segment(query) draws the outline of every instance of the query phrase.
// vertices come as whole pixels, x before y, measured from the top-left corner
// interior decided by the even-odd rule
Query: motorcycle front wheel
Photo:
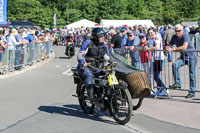
[[[119,80],[119,85],[115,86],[114,91],[112,94],[111,98],[110,103],[111,114],[117,123],[124,125],[124,124],[128,123],[132,115],[133,106],[132,103],[132,99],[126,83],[127,82],[125,82],[121,80]]]
[[[68,57],[70,60],[71,56],[71,51],[69,47],[68,49]]]
[[[87,114],[92,114],[94,111],[95,105],[93,103],[92,104],[88,98],[87,91],[86,87],[85,89],[85,84],[84,83],[80,83],[80,84],[76,86],[80,88],[77,88],[78,96],[78,100],[82,110]]]

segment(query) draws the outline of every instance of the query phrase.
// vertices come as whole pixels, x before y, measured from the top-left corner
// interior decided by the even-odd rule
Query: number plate
[[[117,79],[115,75],[116,74],[110,74],[109,76],[108,74],[108,78],[109,84],[110,86],[119,84]]]

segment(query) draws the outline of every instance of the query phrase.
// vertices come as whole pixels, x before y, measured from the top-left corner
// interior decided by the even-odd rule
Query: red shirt
[[[141,59],[142,64],[143,63],[146,63],[151,60],[152,56],[151,58],[151,51],[149,50],[147,51],[139,51],[139,55]],[[139,46],[143,46],[144,47],[148,41],[146,41],[146,42],[142,44],[141,42],[139,45]]]

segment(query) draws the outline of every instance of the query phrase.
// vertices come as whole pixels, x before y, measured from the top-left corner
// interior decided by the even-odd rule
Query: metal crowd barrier
[[[49,41],[45,43],[30,43],[26,45],[22,46],[23,45],[17,45],[14,49],[10,50],[9,49],[5,49],[3,53],[3,60],[2,64],[0,68],[0,71],[11,71],[11,72],[19,67],[24,67],[28,65],[32,65],[34,63],[39,62],[44,59],[49,57],[52,56],[52,47],[53,45],[51,41]]]
[[[176,61],[180,56],[180,52],[172,52],[172,60],[170,63],[166,57],[165,59],[165,63],[163,67],[163,71],[161,73],[161,77],[164,84],[167,88],[172,89],[172,88],[169,88],[169,85],[173,85],[175,80],[173,76],[172,67],[173,63],[177,62]],[[190,64],[186,65],[185,65],[181,67],[180,66],[179,72],[180,74],[181,88],[180,90],[185,91],[189,91],[190,89],[190,80],[189,75],[190,77],[189,66]],[[199,61],[200,57],[198,55],[197,58],[197,62],[195,70],[196,71],[196,75],[193,76],[196,76],[196,85],[195,90],[196,92],[200,92],[200,79],[198,78],[200,75],[199,68],[200,70],[200,65]],[[197,56],[200,52],[200,50],[196,50],[194,51],[190,51],[192,54],[193,52],[197,53]],[[186,61],[184,61],[184,64],[188,62]],[[154,87],[156,87],[156,84],[154,84]],[[175,89],[180,89],[178,88],[173,88]],[[193,60],[192,58],[191,60]],[[189,60],[188,61],[189,63]]]
[[[172,71],[172,65],[180,56],[180,52],[172,52],[172,60],[168,62],[168,58],[165,50],[156,50],[158,51],[151,51],[151,53],[152,59],[149,58],[150,56],[149,54],[148,56],[148,62],[144,65],[145,64],[141,64],[142,70],[145,70],[147,73],[151,87],[152,88],[164,88],[173,89],[173,88],[169,88],[169,85],[173,85],[174,83],[174,79]],[[176,90],[188,91],[190,90],[190,86],[189,71],[188,65],[185,65],[179,69],[180,75],[181,85],[181,89],[179,88],[174,88]],[[152,58],[153,60],[154,56],[154,53],[156,52],[164,52],[165,54],[163,62],[164,63],[159,65],[161,66],[156,65],[158,66],[153,65]],[[158,73],[154,69],[154,67],[158,67],[162,68],[162,71],[160,71],[160,76],[163,83],[165,87],[158,87],[154,79],[154,73]],[[199,72],[200,66],[199,60],[200,58],[199,56],[197,56],[196,73],[196,87],[195,92],[200,92],[200,78],[198,78],[200,75],[200,70]],[[128,60],[130,60],[130,56],[126,56],[128,55],[124,56],[127,60],[129,63],[130,66],[131,64]],[[121,55],[121,53],[119,49],[116,49],[115,51],[116,53]],[[192,52],[196,52],[198,55],[200,52],[200,50],[196,50],[194,51],[189,51]],[[197,39],[199,39],[200,35]],[[145,58],[147,57],[143,57],[141,58]],[[196,41],[199,42],[200,42],[200,41]],[[148,69],[148,73],[147,71]]]

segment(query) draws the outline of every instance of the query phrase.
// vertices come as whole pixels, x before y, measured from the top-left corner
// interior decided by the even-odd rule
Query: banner
[[[53,18],[54,20],[54,29],[56,29],[56,14],[55,13]]]
[[[7,0],[0,0],[0,24],[7,24]]]

